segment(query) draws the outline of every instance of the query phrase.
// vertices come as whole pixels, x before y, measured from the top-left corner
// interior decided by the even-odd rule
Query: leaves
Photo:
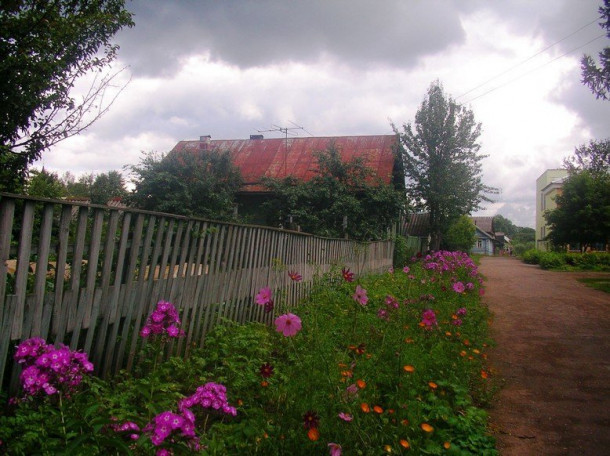
[[[473,112],[456,103],[453,99],[445,95],[441,84],[437,81],[432,83],[425,98],[416,114],[414,126],[410,123],[403,125],[402,133],[393,125],[394,132],[399,135],[403,150],[402,156],[407,184],[407,195],[416,207],[430,212],[431,248],[436,251],[440,248],[441,235],[455,218],[481,208],[481,202],[489,202],[493,201],[486,195],[497,193],[497,189],[483,184],[481,161],[486,156],[478,154],[480,147],[477,141],[481,131],[481,125],[475,122]]]

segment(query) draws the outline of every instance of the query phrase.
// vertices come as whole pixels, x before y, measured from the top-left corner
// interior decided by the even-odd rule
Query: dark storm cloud
[[[131,65],[135,75],[171,74],[180,67],[180,59],[193,54],[208,54],[211,58],[244,68],[290,61],[312,62],[326,54],[362,68],[381,64],[396,67],[411,67],[419,57],[443,50],[451,44],[463,40],[464,34],[455,2],[435,0],[419,1],[384,0],[380,1],[358,0],[324,0],[306,1],[284,0],[171,1],[163,0],[135,0],[128,5],[135,15],[135,27],[122,32],[117,38],[121,46],[120,58]]]

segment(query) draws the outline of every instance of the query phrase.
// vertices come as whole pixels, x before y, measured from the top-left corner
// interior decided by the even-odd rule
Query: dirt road
[[[497,345],[489,354],[492,365],[505,382],[490,411],[492,428],[496,435],[501,456],[589,455],[594,456],[610,455],[610,296],[603,292],[589,288],[577,281],[576,277],[595,275],[544,271],[533,265],[527,265],[516,259],[499,257],[484,257],[479,271],[487,278],[484,302],[488,304],[493,314],[492,333]]]

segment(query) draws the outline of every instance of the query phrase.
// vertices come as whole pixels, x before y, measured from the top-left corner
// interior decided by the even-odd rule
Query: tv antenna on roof
[[[284,177],[286,177],[286,171],[288,148],[288,137],[289,131],[292,136],[298,136],[298,134],[292,132],[292,130],[303,130],[311,136],[314,136],[306,130],[301,126],[298,125],[291,121],[289,121],[294,127],[284,127],[273,124],[272,126],[274,128],[267,130],[256,130],[260,133],[271,132],[280,132],[284,134],[285,138],[285,146],[283,163],[284,173]]]

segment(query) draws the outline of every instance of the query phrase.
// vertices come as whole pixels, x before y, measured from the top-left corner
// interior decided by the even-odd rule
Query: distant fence
[[[191,347],[201,346],[207,332],[223,317],[240,322],[257,321],[269,323],[271,318],[253,299],[260,288],[268,285],[273,289],[276,307],[280,312],[297,304],[310,288],[315,275],[327,272],[334,265],[343,265],[360,274],[387,270],[392,265],[393,243],[388,241],[361,244],[346,240],[321,238],[305,234],[257,226],[231,224],[145,211],[29,197],[0,193],[0,383],[4,389],[14,390],[19,370],[11,362],[15,344],[30,337],[41,337],[55,344],[64,343],[74,349],[81,349],[88,353],[99,375],[107,376],[132,366],[140,343],[139,332],[158,300],[171,301],[179,311],[186,336],[172,346],[172,354],[186,355]],[[302,282],[292,282],[286,273],[292,269],[303,276]]]

